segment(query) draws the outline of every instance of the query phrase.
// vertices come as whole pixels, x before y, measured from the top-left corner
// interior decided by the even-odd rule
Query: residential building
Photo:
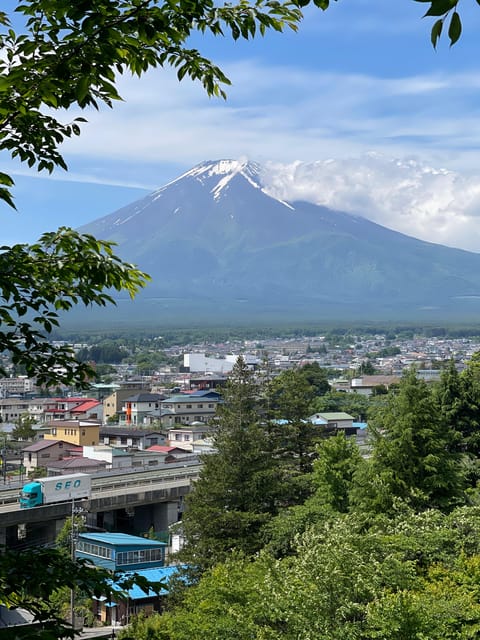
[[[140,569],[133,572],[124,572],[118,580],[111,582],[112,593],[109,601],[105,598],[94,599],[94,614],[97,620],[102,623],[114,625],[118,622],[123,625],[128,624],[132,616],[136,616],[140,614],[147,616],[164,609],[164,604],[169,588],[168,583],[179,572],[179,566],[172,565],[146,569]],[[123,577],[135,579],[135,575],[152,583],[163,585],[159,592],[152,589],[146,593],[141,587],[134,583],[127,591],[120,583]]]
[[[102,532],[103,533],[80,533],[76,544],[75,557],[84,560],[93,565],[115,573],[120,578],[112,579],[111,585],[114,592],[123,592],[117,598],[113,592],[109,601],[105,597],[94,600],[94,614],[99,621],[113,625],[117,622],[127,624],[131,616],[141,613],[148,614],[161,610],[163,597],[168,593],[164,589],[160,595],[153,591],[146,593],[136,585],[129,588],[125,599],[122,587],[118,584],[123,576],[129,577],[134,573],[143,577],[152,582],[166,582],[179,567],[164,567],[165,559],[166,543],[151,539],[127,534]]]
[[[46,465],[47,473],[48,476],[72,474],[77,473],[95,473],[103,471],[107,468],[107,464],[105,461],[92,459],[82,456],[69,456],[60,460],[51,462]]]
[[[83,452],[84,456],[89,459],[104,464],[106,469],[128,469],[132,468],[133,452],[129,452],[121,449],[106,445],[96,445],[94,446],[83,446]]]
[[[125,400],[119,415],[119,425],[135,426],[139,426],[146,423],[146,416],[159,409],[160,403],[164,398],[162,394],[142,392],[137,394],[128,396]]]
[[[387,390],[393,384],[398,384],[400,381],[400,377],[393,375],[368,375],[361,377],[351,379],[350,391],[364,395],[370,396],[374,391],[375,387],[384,386]]]
[[[354,418],[346,412],[323,412],[321,413],[316,413],[308,418],[313,424],[324,427],[328,431],[344,431],[346,435],[356,435],[357,428],[353,424]]]
[[[12,395],[24,397],[32,393],[37,389],[34,380],[25,376],[11,377],[4,377],[0,378],[0,398],[7,398]]]
[[[46,424],[49,432],[44,434],[44,440],[62,440],[80,446],[91,445],[95,445],[99,443],[99,438],[100,424],[99,422],[77,419],[79,420],[57,420]]]
[[[48,398],[44,406],[44,422],[48,422],[54,420],[69,420],[73,419],[102,420],[103,412],[103,405],[97,400],[93,398],[74,397],[68,398]]]
[[[117,389],[113,391],[103,399],[103,416],[105,422],[118,416],[121,412],[127,399],[134,395],[142,392],[143,390],[139,385],[137,388],[123,387]]]
[[[183,427],[173,428],[168,431],[168,440],[171,446],[178,446],[193,452],[194,441],[203,440],[209,435],[210,431],[205,423],[193,423],[188,427]]]
[[[99,443],[119,448],[130,448],[142,450],[147,449],[151,446],[165,444],[167,440],[166,434],[160,431],[117,426],[103,425],[100,429]]]
[[[47,468],[53,462],[58,461],[69,454],[69,443],[59,440],[49,439],[51,440],[40,440],[28,446],[23,449],[23,465],[28,475],[34,468]]]
[[[218,392],[211,390],[203,390],[193,392],[189,394],[178,394],[164,400],[160,403],[160,408],[161,412],[160,417],[162,425],[169,427],[176,425],[183,424],[189,425],[195,422],[200,422],[207,423],[216,413],[217,406],[221,400],[221,396]]]
[[[0,398],[0,422],[15,422],[23,415],[28,413],[29,409],[29,400],[10,397],[11,398]]]

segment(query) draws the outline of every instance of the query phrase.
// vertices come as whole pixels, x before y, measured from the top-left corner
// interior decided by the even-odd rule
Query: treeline
[[[289,325],[246,327],[198,327],[184,328],[170,327],[138,328],[134,327],[115,332],[109,331],[101,332],[97,330],[87,331],[63,332],[57,331],[52,339],[86,344],[90,345],[105,341],[122,342],[127,347],[157,344],[161,349],[173,346],[200,345],[204,343],[219,343],[249,340],[255,341],[260,344],[263,340],[276,338],[291,339],[324,336],[327,342],[337,343],[348,342],[355,336],[367,336],[384,335],[388,341],[411,339],[415,337],[462,338],[475,338],[480,336],[480,328],[476,325],[469,326],[455,325],[448,326],[400,325],[383,323],[376,325],[356,325],[346,324],[342,326],[325,324],[287,326]]]
[[[189,498],[183,524],[187,542],[180,559],[187,564],[188,588],[183,580],[173,587],[169,609],[161,615],[139,619],[122,635],[142,640],[294,639],[357,640],[465,639],[478,637],[480,630],[480,510],[477,485],[479,477],[480,358],[476,355],[460,375],[452,364],[443,372],[440,383],[428,384],[417,378],[414,370],[407,372],[397,388],[373,402],[369,417],[370,450],[362,456],[354,440],[339,433],[321,431],[305,419],[311,409],[314,390],[300,370],[288,371],[272,380],[265,370],[260,383],[239,360],[227,389],[215,433],[216,453],[205,456],[202,474]]]

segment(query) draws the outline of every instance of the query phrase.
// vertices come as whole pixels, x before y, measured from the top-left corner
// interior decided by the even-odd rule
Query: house
[[[47,468],[50,463],[61,460],[64,456],[69,455],[69,443],[59,440],[52,440],[40,440],[28,446],[23,449],[23,465],[28,475],[34,468]]]
[[[189,459],[193,458],[189,449],[175,446],[154,445],[147,450],[149,451],[153,451],[164,455],[164,461],[166,464]]]
[[[206,423],[215,416],[218,404],[221,402],[221,396],[218,392],[211,390],[200,390],[187,394],[178,394],[165,399],[160,404],[162,425],[169,427],[180,424],[184,424],[188,425],[194,422],[199,422]]]
[[[323,412],[321,413],[316,413],[309,417],[309,420],[314,424],[324,427],[326,431],[344,431],[346,435],[355,435],[357,430],[353,425],[354,418],[350,415],[344,412]]]
[[[168,440],[171,446],[179,446],[192,452],[195,441],[204,440],[209,435],[210,431],[207,425],[201,422],[199,423],[193,423],[188,427],[178,427],[170,429],[167,434]]]
[[[390,385],[399,383],[401,379],[399,376],[391,375],[371,375],[358,378],[352,378],[349,391],[369,396],[373,394],[375,387],[384,387],[388,390]]]
[[[57,439],[74,444],[78,446],[93,445],[98,444],[99,440],[100,423],[96,421],[91,421],[78,419],[76,420],[56,420],[47,424],[48,432],[44,434],[44,440],[48,440]]]
[[[147,449],[153,445],[162,444],[166,444],[167,438],[166,434],[159,431],[150,431],[145,429],[141,429],[129,427],[125,427],[104,425],[100,429],[99,441],[103,444],[121,448],[133,448],[141,450]]]
[[[95,473],[100,471],[104,471],[107,467],[107,463],[104,461],[96,460],[80,456],[69,456],[57,461],[53,461],[46,465],[48,476],[78,473]]]
[[[142,392],[144,390],[139,386],[135,388],[124,387],[114,390],[103,399],[103,416],[105,422],[115,418],[121,412],[126,400],[134,395]]]
[[[99,463],[103,462],[107,470],[114,469],[126,469],[132,467],[133,454],[122,449],[107,445],[92,445],[83,447],[84,456]]]
[[[118,415],[119,417],[119,425],[136,426],[145,424],[145,418],[154,411],[159,409],[160,401],[164,399],[163,394],[142,392],[137,394],[128,396],[125,400],[121,410]]]
[[[97,420],[101,421],[103,414],[103,404],[94,398],[74,397],[68,398],[48,398],[44,405],[44,422],[56,420],[87,419]]]
[[[194,391],[199,390],[207,390],[214,389],[225,386],[228,380],[227,376],[210,374],[211,375],[201,375],[191,376],[189,380],[189,384],[190,390]]]
[[[0,398],[0,421],[4,423],[15,422],[23,415],[28,413],[29,409],[29,401],[26,399],[12,398]]]

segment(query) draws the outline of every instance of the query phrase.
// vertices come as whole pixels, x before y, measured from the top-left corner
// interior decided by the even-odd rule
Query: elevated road
[[[90,500],[80,500],[75,502],[78,506],[82,505],[90,513],[119,509],[176,500],[190,492],[191,483],[198,477],[201,465],[197,463],[183,464],[149,471],[115,470],[92,475],[92,494]],[[72,508],[72,501],[58,503],[27,509],[20,509],[18,500],[21,486],[0,488],[0,526],[5,527],[65,518],[70,515]]]

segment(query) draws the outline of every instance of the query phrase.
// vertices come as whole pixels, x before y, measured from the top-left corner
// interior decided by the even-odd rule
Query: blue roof
[[[366,429],[368,425],[367,424],[366,422],[354,422],[353,421],[352,426],[358,429]]]
[[[131,577],[137,575],[151,582],[161,582],[165,583],[175,575],[181,567],[177,566],[168,566],[166,567],[162,567],[139,570],[132,572],[122,572],[120,579],[124,577]],[[124,592],[130,600],[137,600],[155,596],[158,594],[153,590],[149,590],[148,594],[137,585],[133,585],[128,591],[124,591],[116,582],[111,581],[112,589],[118,592]],[[162,588],[159,592],[159,595],[166,595],[168,592],[168,588]]]
[[[116,533],[102,532],[100,533],[83,533],[79,534],[79,538],[103,544],[107,544],[118,547],[119,546],[130,546],[134,545],[137,547],[163,547],[167,546],[166,543],[138,536],[122,533]]]

